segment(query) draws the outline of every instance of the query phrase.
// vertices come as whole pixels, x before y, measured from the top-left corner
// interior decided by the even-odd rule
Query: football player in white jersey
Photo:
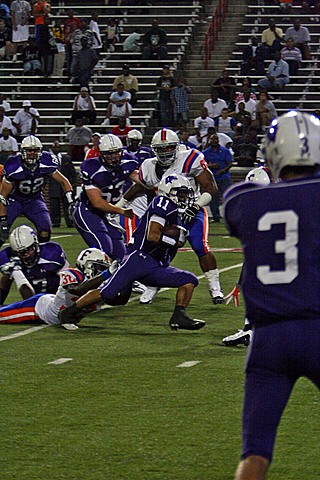
[[[207,164],[202,153],[195,149],[184,150],[179,148],[179,138],[175,132],[169,129],[163,128],[154,134],[151,142],[151,146],[155,156],[144,161],[140,167],[139,174],[139,180],[146,187],[150,189],[156,189],[162,177],[171,173],[183,174],[188,178],[194,190],[196,200],[193,206],[186,210],[181,220],[182,226],[186,228],[189,232],[188,240],[192,248],[198,257],[200,266],[208,282],[212,300],[214,304],[220,304],[225,302],[219,279],[219,274],[216,259],[208,244],[208,217],[205,206],[209,204],[213,196],[217,194],[217,187],[211,171],[207,168]],[[116,206],[123,206],[141,191],[141,185],[136,184],[127,191]],[[151,303],[157,291],[147,299],[147,291],[141,298],[141,303]]]

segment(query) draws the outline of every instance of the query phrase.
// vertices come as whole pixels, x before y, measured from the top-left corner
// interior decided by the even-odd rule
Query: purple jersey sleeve
[[[2,267],[5,263],[9,262],[11,255],[12,257],[12,252],[10,247],[7,247],[0,251],[0,267]]]

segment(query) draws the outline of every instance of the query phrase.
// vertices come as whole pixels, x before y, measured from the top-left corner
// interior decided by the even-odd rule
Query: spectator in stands
[[[235,90],[236,86],[234,79],[230,76],[229,75],[227,70],[223,70],[222,73],[221,77],[216,80],[212,85],[217,86],[217,93],[218,97],[224,100],[228,105],[232,102],[234,101]]]
[[[73,105],[73,109],[71,118],[73,125],[77,118],[82,118],[84,123],[95,124],[97,112],[96,111],[96,106],[94,98],[90,95],[87,87],[81,87],[80,93],[76,95]]]
[[[15,63],[17,60],[17,54],[18,48],[21,44],[23,48],[27,46],[28,41],[29,37],[29,20],[31,12],[31,7],[29,2],[25,0],[14,0],[11,4],[12,35],[13,51],[12,49],[13,57],[12,59]]]
[[[7,116],[5,114],[5,110],[3,105],[0,105],[0,134],[2,134],[3,130],[3,129],[7,128],[8,129],[10,134],[12,134],[12,123],[11,119]]]
[[[106,126],[110,125],[110,118],[115,116],[118,120],[120,116],[126,118],[126,124],[130,125],[129,115],[130,116],[132,112],[132,108],[130,104],[131,94],[124,90],[124,85],[120,82],[117,87],[117,91],[113,92],[110,96],[110,100],[106,112],[106,117],[102,124],[102,125]]]
[[[250,88],[248,87],[243,87],[243,91],[241,95],[239,95],[236,99],[236,110],[235,108],[236,114],[239,110],[239,103],[242,102],[244,103],[246,111],[250,112],[252,120],[255,120],[256,106],[256,101],[253,97],[254,94],[255,99],[256,98],[255,94],[250,93]]]
[[[118,20],[113,18],[109,18],[107,22],[107,26],[105,31],[103,43],[104,47],[105,50],[112,53],[115,52],[115,47],[117,42],[120,42],[120,35],[119,31]]]
[[[10,28],[6,26],[5,20],[0,18],[0,60],[7,58],[12,54],[13,46],[11,41],[12,37],[12,32]]]
[[[219,143],[219,138],[217,134],[212,134],[209,141],[210,146],[202,152],[209,167],[213,174],[218,188],[218,192],[212,199],[209,206],[212,214],[212,222],[220,222],[221,217],[219,209],[220,198],[220,194],[222,195],[232,183],[230,171],[229,171],[232,165],[232,156],[228,148],[222,147]]]
[[[87,19],[83,18],[80,21],[80,27],[73,31],[70,38],[72,57],[70,71],[73,72],[76,61],[77,54],[79,53],[82,48],[82,44],[81,41],[82,37],[87,38],[87,45],[90,49],[93,45],[93,34],[88,27],[88,23]]]
[[[74,78],[76,83],[79,83],[81,89],[83,87],[89,88],[89,83],[94,71],[94,68],[97,64],[99,60],[98,54],[97,54],[95,49],[91,48],[88,43],[88,39],[86,35],[81,38],[81,50],[73,57],[72,62],[71,72]]]
[[[85,160],[87,160],[91,158],[95,158],[99,157],[100,154],[99,147],[98,147],[100,142],[101,136],[101,134],[97,132],[96,132],[92,134],[91,144],[93,144],[87,150],[85,154]]]
[[[245,118],[244,116],[241,124],[237,124],[235,131],[234,142],[234,146],[235,144],[243,142],[244,138],[244,135],[249,134],[251,143],[253,143],[257,144],[258,142],[257,133],[258,135],[258,130],[256,126],[256,122],[252,121],[251,117],[246,116]]]
[[[274,0],[276,5],[279,6],[279,14],[288,15],[292,14],[291,13],[293,0]],[[291,21],[287,18],[289,17],[286,17],[282,18],[282,21]]]
[[[68,152],[71,158],[72,162],[83,162],[85,155],[85,147],[89,145],[92,137],[92,132],[90,128],[83,125],[83,119],[79,118],[75,120],[75,125],[69,129],[67,133],[66,138],[69,143]]]
[[[250,96],[255,100],[256,100],[255,89],[252,84],[251,78],[249,77],[244,77],[241,81],[241,87],[239,88],[238,93],[236,97],[236,103],[244,99],[239,97],[243,96],[243,92],[246,87],[248,87],[250,91]]]
[[[22,109],[18,110],[14,117],[12,121],[13,128],[12,132],[14,136],[18,137],[18,141],[20,141],[20,137],[24,137],[24,136],[32,134],[32,135],[36,135],[38,125],[40,116],[38,110],[32,107],[31,101],[25,99],[22,104]]]
[[[233,156],[232,144],[233,146],[233,139],[232,139],[227,135],[223,133],[217,133],[215,127],[209,127],[207,133],[207,135],[202,138],[202,151],[210,146],[210,139],[213,134],[217,135],[219,139],[219,144],[229,149],[230,152]]]
[[[259,100],[256,106],[256,124],[258,128],[261,132],[265,132],[273,119],[278,117],[277,112],[273,102],[269,100],[269,96],[267,92],[261,91],[259,96]]]
[[[217,90],[215,87],[211,87],[211,98],[205,101],[204,103],[204,107],[206,107],[208,111],[208,115],[213,119],[217,117],[221,114],[222,109],[228,107],[226,101],[218,97]]]
[[[137,105],[137,95],[139,88],[138,81],[137,77],[130,72],[130,67],[128,64],[124,64],[122,70],[122,74],[116,77],[113,83],[113,91],[116,91],[119,83],[122,83],[124,86],[124,90],[129,92],[131,95],[130,103],[133,108]]]
[[[229,117],[228,108],[223,108],[220,116],[215,118],[214,123],[215,121],[216,132],[219,133],[224,133],[230,137],[232,139],[234,136],[234,132],[236,124],[236,122],[234,118],[230,116]]]
[[[99,16],[97,12],[93,12],[92,15],[89,25],[89,28],[93,35],[93,43],[92,47],[96,52],[99,58],[100,58],[100,53],[103,46],[100,29],[98,24]]]
[[[190,148],[194,148],[192,144],[189,141],[190,134],[189,130],[185,128],[181,130],[179,135],[180,141],[180,145]]]
[[[307,60],[311,60],[310,48],[309,50],[310,34],[308,28],[301,25],[301,22],[299,18],[294,18],[293,23],[293,27],[288,28],[285,34],[285,40],[291,38],[294,40],[295,44],[300,50],[302,54],[303,59]]]
[[[273,58],[275,51],[281,51],[282,47],[283,32],[281,28],[276,27],[275,19],[269,19],[269,28],[262,31],[261,41],[264,48],[264,58]]]
[[[24,75],[33,76],[41,74],[41,60],[39,48],[35,41],[35,37],[31,36],[29,38],[29,44],[24,48],[22,53],[23,67]]]
[[[49,176],[49,188],[50,210],[50,215],[53,228],[54,227],[59,228],[61,223],[61,202],[62,204],[66,226],[69,228],[73,227],[73,221],[69,214],[69,205],[65,194],[60,184]],[[55,141],[52,145],[50,151],[56,162],[57,168],[69,181],[73,188],[75,187],[77,180],[77,174],[75,168],[69,155],[62,154],[59,142]]]
[[[142,35],[140,29],[136,28],[125,40],[123,44],[123,51],[126,52],[140,52],[141,48],[138,42],[140,41]]]
[[[34,18],[35,28],[35,40],[38,45],[40,40],[39,35],[39,27],[44,24],[44,17],[45,15],[49,15],[51,8],[51,4],[43,0],[37,0],[33,5],[32,14]]]
[[[215,125],[214,121],[208,114],[208,110],[206,107],[202,107],[200,111],[200,116],[195,119],[194,121],[195,135],[199,146],[202,145],[202,138],[206,136],[208,131],[209,126],[215,127]]]
[[[289,67],[289,73],[290,77],[299,75],[298,74],[300,65],[301,65],[302,59],[302,55],[300,49],[298,49],[295,45],[293,38],[289,37],[286,42],[286,46],[281,50],[281,58],[288,63]],[[291,81],[292,83],[292,79],[291,77]]]
[[[313,114],[320,120],[320,110],[319,109],[315,109],[317,110],[314,110]]]
[[[253,167],[256,161],[257,154],[258,150],[258,147],[256,143],[252,142],[251,138],[250,133],[246,133],[243,137],[243,141],[240,141],[235,144],[233,148],[234,152],[234,161],[237,162],[238,166],[243,167]]]
[[[18,153],[18,145],[16,139],[12,136],[11,136],[9,128],[3,128],[2,131],[2,135],[0,138],[0,163],[2,166],[9,156],[14,155]]]
[[[158,21],[155,18],[152,22],[152,26],[150,30],[148,30],[144,36],[143,41],[143,46],[142,59],[145,60],[157,59],[164,60],[168,60],[167,40],[167,36],[165,31],[159,27]]]
[[[54,54],[58,53],[57,46],[52,29],[50,25],[51,21],[49,15],[44,15],[43,20],[44,20],[43,24],[39,25],[38,35],[39,39],[39,49],[41,58],[42,68],[42,73],[47,80],[51,75],[53,70]]]
[[[174,125],[176,129],[179,129],[180,125],[185,129],[189,121],[189,109],[188,94],[191,93],[191,88],[187,86],[184,82],[182,78],[179,78],[176,86],[172,88],[171,93],[171,99],[173,106],[173,113]]]
[[[159,92],[160,111],[161,121],[161,126],[166,127],[172,126],[173,122],[173,114],[171,94],[172,89],[177,85],[176,81],[171,74],[169,65],[164,65],[162,69],[162,75],[158,79],[156,84],[156,88]]]
[[[113,127],[111,131],[111,134],[115,135],[121,139],[123,145],[126,146],[127,144],[127,137],[128,133],[132,130],[131,126],[126,125],[126,119],[125,117],[121,117],[120,116],[118,125]]]
[[[244,116],[245,117],[249,117],[251,120],[251,114],[249,111],[245,110],[245,105],[244,101],[240,101],[237,106],[238,107],[238,111],[234,114],[234,118],[236,122],[236,123],[240,123],[242,124]]]
[[[54,56],[53,75],[59,77],[57,84],[61,85],[64,74],[64,67],[66,55],[65,40],[64,30],[64,26],[61,18],[57,18],[53,27],[52,26],[52,31],[56,42],[57,48],[57,52]]]
[[[0,106],[3,106],[6,113],[10,111],[11,110],[11,106],[9,102],[5,99],[4,95],[0,93]]]
[[[303,0],[302,3],[302,8],[301,13],[311,14],[320,15],[320,1],[318,0]],[[309,19],[312,21],[315,19],[312,17]]]
[[[240,70],[241,75],[249,75],[253,69],[257,75],[265,73],[264,72],[265,48],[261,46],[261,42],[260,44],[257,37],[253,36],[251,39],[251,43],[244,48]]]
[[[75,30],[80,29],[81,24],[80,19],[74,16],[74,11],[70,9],[68,12],[68,17],[64,24],[64,38],[66,50],[66,64],[67,76],[70,77],[71,73],[72,50],[71,39],[72,34]]]
[[[269,64],[265,78],[258,81],[258,85],[260,89],[267,90],[273,89],[283,91],[286,85],[290,81],[289,72],[289,67],[288,63],[281,58],[281,53],[277,50],[274,55],[274,60]]]
[[[5,20],[5,22],[6,26],[10,26],[11,28],[10,17],[10,9],[7,4],[6,2],[1,2],[1,0],[0,1],[0,17]]]

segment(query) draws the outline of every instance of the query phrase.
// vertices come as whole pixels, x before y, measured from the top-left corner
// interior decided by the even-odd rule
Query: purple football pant
[[[139,250],[126,255],[117,271],[100,287],[100,291],[102,298],[106,301],[115,297],[119,292],[127,289],[133,282],[137,280],[147,286],[162,287],[179,287],[188,283],[193,283],[196,287],[198,284],[198,279],[193,273],[175,268],[170,266],[164,267],[155,259],[146,253]]]
[[[318,320],[305,320],[285,321],[272,324],[263,327],[255,328],[247,359],[244,403],[243,408],[243,442],[242,459],[252,455],[257,455],[267,458],[271,463],[275,439],[278,425],[295,383],[301,376],[308,377],[320,390],[320,356],[319,352],[320,340],[320,319]]]
[[[125,246],[122,237],[121,231],[109,224],[107,220],[105,220],[98,215],[92,212],[83,202],[77,203],[77,204],[74,214],[75,227],[81,235],[88,246],[97,248],[103,251],[112,259],[123,259],[125,252]]]
[[[29,220],[30,220],[35,227],[37,232],[46,231],[51,231],[51,224],[50,215],[47,207],[45,203],[44,199],[39,198],[25,199],[21,199],[11,198],[8,200],[7,211],[7,219],[9,228],[14,222],[17,217],[22,214]]]

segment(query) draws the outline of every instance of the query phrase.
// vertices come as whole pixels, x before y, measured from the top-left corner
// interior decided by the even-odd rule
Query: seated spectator
[[[237,124],[236,126],[234,140],[234,145],[235,145],[242,142],[245,134],[249,134],[251,143],[253,143],[257,144],[258,142],[257,133],[258,135],[258,130],[255,124],[250,117],[243,117],[243,120],[241,124]]]
[[[299,48],[302,54],[303,59],[307,60],[311,60],[311,55],[309,47],[310,38],[310,34],[308,28],[301,25],[301,22],[299,18],[294,18],[293,23],[293,27],[288,28],[285,34],[285,40],[288,40],[288,38],[292,38],[295,42],[295,46]]]
[[[295,45],[293,38],[288,38],[286,42],[286,47],[283,48],[280,53],[281,53],[281,58],[288,63],[289,67],[289,73],[290,77],[299,75],[298,74],[300,65],[301,65],[302,59],[302,55],[300,49],[298,49]]]
[[[302,2],[302,6],[301,13],[310,14],[320,15],[320,1],[318,0],[303,0]],[[314,20],[312,16],[310,20]]]
[[[27,46],[29,37],[29,20],[31,13],[31,7],[29,2],[25,0],[16,0],[11,3],[12,36],[13,47],[12,51],[13,55],[13,62],[17,61],[17,52],[20,44],[23,48]]]
[[[252,84],[251,78],[247,76],[241,80],[241,85],[239,89],[238,87],[238,93],[235,101],[238,102],[242,100],[241,95],[243,96],[244,89],[245,89],[248,87],[250,91],[250,95],[255,101],[256,99],[256,93],[255,89]],[[264,73],[264,70],[261,72]]]
[[[233,146],[233,139],[229,136],[223,133],[217,133],[215,127],[209,127],[206,136],[202,137],[202,151],[210,146],[210,139],[213,134],[215,134],[218,136],[219,142],[220,145],[229,149],[230,152],[233,156],[232,144]]]
[[[188,94],[191,93],[191,87],[186,86],[182,78],[178,78],[178,85],[173,87],[171,91],[171,99],[173,106],[173,113],[174,125],[176,129],[179,129],[180,125],[185,129],[189,120],[189,109]]]
[[[221,77],[216,80],[213,84],[213,85],[217,87],[217,96],[222,99],[228,104],[234,100],[235,91],[236,85],[234,79],[230,76],[229,75],[227,70],[223,70],[222,75]]]
[[[4,95],[0,93],[0,106],[3,106],[6,113],[7,113],[11,110],[11,106],[9,102],[5,99]]]
[[[237,162],[238,166],[243,167],[253,167],[256,161],[257,154],[258,150],[258,147],[256,143],[252,142],[250,134],[246,133],[243,137],[243,141],[239,141],[233,146],[234,154],[234,161]]]
[[[4,20],[5,19],[0,18],[0,60],[7,58],[7,60],[12,53],[13,47],[11,40],[12,40],[12,33],[11,29],[7,26]]]
[[[3,105],[0,105],[0,134],[2,134],[4,128],[6,128],[8,129],[10,134],[12,134],[12,124],[11,119],[7,116],[5,114],[5,109]]]
[[[286,15],[290,15],[292,10],[292,6],[293,0],[274,0],[276,5],[278,5],[280,11],[279,12],[280,16],[281,14]],[[286,21],[290,20],[286,17],[282,18],[282,21]]]
[[[269,28],[262,31],[262,35],[261,39],[262,45],[264,49],[264,58],[269,59],[274,57],[274,53],[281,50],[282,48],[283,33],[282,29],[277,27],[274,19],[269,19]]]
[[[33,76],[41,74],[41,60],[39,48],[37,45],[33,36],[30,36],[29,40],[29,44],[24,48],[22,53],[23,67],[24,75]]]
[[[74,78],[76,83],[79,83],[80,88],[85,87],[89,89],[89,83],[91,78],[93,74],[94,68],[99,60],[98,55],[95,50],[89,46],[88,40],[86,36],[83,36],[80,41],[82,47],[80,51],[73,57],[72,62],[71,72]]]
[[[125,117],[128,125],[130,124],[129,116],[131,115],[132,111],[132,107],[129,102],[131,98],[131,94],[124,90],[124,85],[120,82],[117,87],[117,91],[112,93],[110,96],[110,101],[106,111],[106,117],[102,124],[106,126],[110,125],[110,118],[115,116],[118,120],[120,117]]]
[[[9,156],[14,155],[18,153],[18,145],[16,139],[12,136],[10,134],[10,129],[5,127],[2,130],[2,135],[0,138],[0,163],[2,166]]]
[[[236,105],[235,112],[237,113],[239,110],[239,103],[242,102],[244,103],[246,111],[250,112],[252,120],[255,120],[256,106],[256,95],[251,93],[249,87],[243,87],[243,92],[237,96],[236,101]]]
[[[207,108],[208,114],[208,116],[212,118],[213,119],[219,116],[220,115],[223,108],[227,108],[227,104],[224,99],[218,98],[217,89],[213,87],[211,87],[211,98],[205,101],[203,107]]]
[[[141,48],[138,42],[140,41],[142,35],[140,29],[136,28],[135,31],[130,34],[125,40],[123,44],[123,51],[126,52],[140,52]]]
[[[0,15],[5,21],[6,25],[10,26],[10,10],[7,4],[7,3],[0,1]]]
[[[99,147],[98,147],[100,142],[101,136],[101,134],[97,132],[93,133],[92,136],[91,147],[89,144],[89,148],[86,151],[85,156],[85,160],[87,160],[91,158],[95,158],[99,157],[100,154]]]
[[[152,26],[150,30],[147,31],[143,38],[143,42],[142,57],[143,60],[150,60],[155,58],[162,60],[168,60],[167,40],[167,36],[164,30],[159,28],[158,22],[155,18],[152,22]]]
[[[115,50],[115,46],[118,41],[119,44],[120,40],[119,30],[118,21],[118,20],[113,18],[109,18],[107,22],[107,26],[105,32],[104,38],[103,40],[104,50],[113,53]]]
[[[285,89],[285,85],[290,82],[289,71],[289,67],[288,63],[282,60],[280,52],[276,51],[274,57],[275,59],[269,64],[265,78],[258,81],[258,86],[262,89],[269,90],[273,89],[282,91]]]
[[[71,118],[73,125],[77,118],[82,118],[85,124],[87,122],[91,124],[95,124],[97,112],[96,111],[96,107],[94,98],[90,95],[87,87],[82,87],[79,94],[75,97],[73,106],[73,110]]]
[[[82,162],[85,157],[85,147],[89,145],[92,137],[92,132],[90,128],[83,125],[83,119],[79,118],[75,120],[75,125],[68,130],[67,133],[66,138],[69,143],[68,148],[68,152],[71,158],[72,162]]]
[[[244,47],[242,58],[242,62],[241,64],[240,71],[241,75],[249,75],[253,70],[255,74],[259,75],[264,73],[265,48],[261,46],[261,43],[259,43],[257,37],[253,36],[251,40],[251,46],[250,44]]]
[[[52,31],[56,42],[57,48],[57,52],[54,57],[53,71],[53,75],[60,78],[60,82],[58,79],[58,84],[61,84],[64,72],[64,66],[66,55],[65,41],[64,30],[64,26],[61,18],[57,18],[53,27],[52,26]]]
[[[208,128],[211,126],[215,127],[215,123],[213,119],[208,115],[208,110],[206,107],[202,107],[200,111],[200,116],[195,119],[194,121],[195,135],[197,139],[199,145],[202,145],[202,138],[206,136],[208,131]]]
[[[40,116],[38,110],[32,107],[31,101],[25,99],[22,104],[22,109],[18,110],[14,117],[12,121],[12,126],[13,124],[12,131],[13,135],[17,137],[23,137],[31,134],[36,135],[38,125]]]
[[[245,117],[249,117],[251,120],[251,114],[249,111],[245,110],[245,103],[242,101],[241,100],[238,104],[238,111],[234,114],[234,118],[236,122],[236,123],[240,123],[242,124],[244,116]]]
[[[183,145],[186,149],[189,148],[194,148],[193,144],[189,142],[190,133],[188,129],[187,130],[186,128],[181,130],[179,136],[180,140],[180,144],[183,148]]]
[[[120,117],[119,119],[119,123],[118,125],[113,127],[111,131],[111,134],[113,134],[120,138],[120,139],[125,147],[127,144],[127,137],[128,133],[132,130],[131,126],[126,125],[126,117]]]
[[[224,133],[230,137],[233,138],[234,134],[234,131],[236,123],[235,119],[228,115],[228,108],[223,108],[219,117],[215,118],[215,122],[216,132],[219,133]]]
[[[256,123],[257,127],[261,132],[265,132],[273,119],[278,117],[277,112],[273,102],[269,100],[269,96],[267,92],[260,91],[259,102],[258,100],[256,107]]]
[[[124,64],[122,70],[122,74],[116,77],[113,83],[113,91],[116,91],[119,83],[122,83],[124,86],[124,90],[129,92],[131,95],[130,103],[133,108],[137,105],[137,95],[139,88],[138,81],[137,77],[130,73],[130,67],[128,64]]]

